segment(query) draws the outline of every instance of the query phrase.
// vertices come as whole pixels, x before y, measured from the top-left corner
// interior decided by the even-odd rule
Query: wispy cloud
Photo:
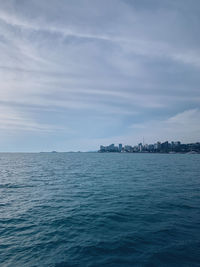
[[[7,24],[20,29],[35,32],[48,32],[52,34],[59,34],[63,37],[73,37],[87,39],[94,39],[111,42],[117,44],[122,47],[123,51],[135,53],[137,55],[142,55],[148,57],[166,57],[172,60],[195,66],[200,68],[200,62],[199,49],[184,48],[179,46],[171,42],[168,42],[157,39],[145,38],[145,36],[139,37],[137,36],[135,37],[132,31],[128,32],[124,35],[119,28],[112,31],[108,31],[103,34],[97,33],[95,35],[93,28],[86,30],[82,27],[80,27],[80,24],[76,25],[71,24],[65,25],[64,24],[54,20],[53,23],[50,21],[45,21],[45,19],[40,16],[35,20],[20,16],[14,13],[10,13],[2,10],[0,12],[0,20]],[[129,13],[122,1],[119,1],[125,11],[127,11],[130,17],[134,15],[132,21],[137,23],[140,19],[135,10],[133,14]],[[30,56],[34,56],[33,51],[29,51],[28,47],[24,47],[23,52]],[[128,23],[123,16],[124,23]],[[37,60],[42,61],[42,58],[36,58]],[[162,11],[159,15],[159,17],[162,17]],[[170,20],[171,13],[168,14]],[[178,13],[174,13],[174,15],[179,15]],[[52,9],[54,8],[52,5]]]
[[[64,127],[57,125],[58,126],[42,123],[40,123],[27,116],[27,114],[22,112],[16,112],[16,109],[12,109],[8,107],[2,106],[0,108],[0,128],[3,132],[3,130],[8,131],[12,131],[15,135],[17,131],[20,132],[25,131],[50,133],[60,130],[58,131],[70,132],[70,130],[66,128],[68,127]]]

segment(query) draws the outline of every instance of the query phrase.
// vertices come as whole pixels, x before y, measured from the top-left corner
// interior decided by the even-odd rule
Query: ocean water
[[[0,155],[0,266],[50,266],[54,267],[65,266],[176,266],[200,266],[200,155],[172,154],[127,154],[71,153],[5,154]]]

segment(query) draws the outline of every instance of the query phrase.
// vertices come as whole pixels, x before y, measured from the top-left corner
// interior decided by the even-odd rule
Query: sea
[[[109,153],[0,153],[0,267],[22,267],[43,266],[58,267],[79,266],[83,267],[120,266],[200,266],[200,154],[181,154]]]

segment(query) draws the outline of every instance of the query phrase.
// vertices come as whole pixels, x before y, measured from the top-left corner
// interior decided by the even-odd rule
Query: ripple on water
[[[1,238],[0,255],[2,266],[50,266],[54,267],[73,266],[200,266],[199,239],[200,226],[199,222],[200,214],[200,176],[199,172],[200,160],[199,155],[177,155],[113,154],[83,153],[47,153],[43,154],[1,154],[0,179],[0,234]]]

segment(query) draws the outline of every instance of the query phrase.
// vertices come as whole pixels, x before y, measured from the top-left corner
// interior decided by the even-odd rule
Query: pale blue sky
[[[97,150],[100,144],[106,145],[110,143],[136,144],[144,138],[147,143],[169,140],[179,140],[183,142],[191,142],[200,141],[200,37],[199,33],[200,25],[200,0],[194,0],[78,0],[74,1],[60,0],[0,0],[0,151],[42,151]]]

